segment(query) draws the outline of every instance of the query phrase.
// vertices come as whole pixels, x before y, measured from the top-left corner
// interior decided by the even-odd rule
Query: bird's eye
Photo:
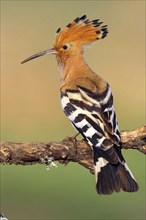
[[[69,48],[68,47],[67,45],[63,45],[63,49],[65,50]]]

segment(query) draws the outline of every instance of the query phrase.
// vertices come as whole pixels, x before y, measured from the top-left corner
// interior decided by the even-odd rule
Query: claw
[[[67,137],[63,140],[65,141],[72,141],[76,149],[76,155],[77,153],[77,137],[80,133],[79,132],[74,135],[69,137]]]

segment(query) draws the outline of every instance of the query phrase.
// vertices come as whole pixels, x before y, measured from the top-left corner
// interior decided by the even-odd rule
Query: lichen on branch
[[[55,161],[66,164],[70,162],[76,162],[80,164],[86,168],[90,170],[91,173],[94,173],[92,155],[92,151],[88,144],[84,140],[76,141],[72,138],[66,138],[60,142],[25,142],[21,143],[7,142],[0,142],[0,164],[17,164],[25,165],[38,164],[42,164],[43,159],[47,157],[53,157]],[[135,149],[139,151],[144,154],[146,154],[146,124],[140,128],[136,129],[132,131],[121,131],[122,149]]]

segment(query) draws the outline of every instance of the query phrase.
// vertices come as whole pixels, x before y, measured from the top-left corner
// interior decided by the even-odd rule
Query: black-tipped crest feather
[[[60,47],[65,43],[75,42],[81,45],[85,45],[93,42],[97,40],[102,39],[106,37],[108,32],[107,31],[107,25],[102,26],[102,23],[104,23],[98,20],[100,19],[96,19],[89,21],[91,20],[87,19],[86,15],[81,16],[83,17],[78,17],[76,18],[68,24],[67,23],[66,28],[60,30],[59,28],[57,31],[57,33],[55,45],[56,47]]]

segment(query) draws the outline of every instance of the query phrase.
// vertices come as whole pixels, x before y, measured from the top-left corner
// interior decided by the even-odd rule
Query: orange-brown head
[[[88,45],[97,40],[102,39],[106,37],[108,32],[107,27],[107,25],[102,26],[102,22],[99,21],[99,19],[94,20],[90,21],[89,19],[86,19],[86,15],[83,16],[79,18],[80,17],[78,17],[68,24],[65,28],[61,29],[59,28],[56,33],[56,37],[54,43],[54,47],[51,49],[45,50],[36,54],[35,54],[23,61],[21,62],[24,63],[35,58],[42,56],[46,54],[56,54],[58,61],[58,62],[62,62],[69,58],[67,57],[75,56],[79,54],[82,54],[83,50],[83,46],[84,46]]]

